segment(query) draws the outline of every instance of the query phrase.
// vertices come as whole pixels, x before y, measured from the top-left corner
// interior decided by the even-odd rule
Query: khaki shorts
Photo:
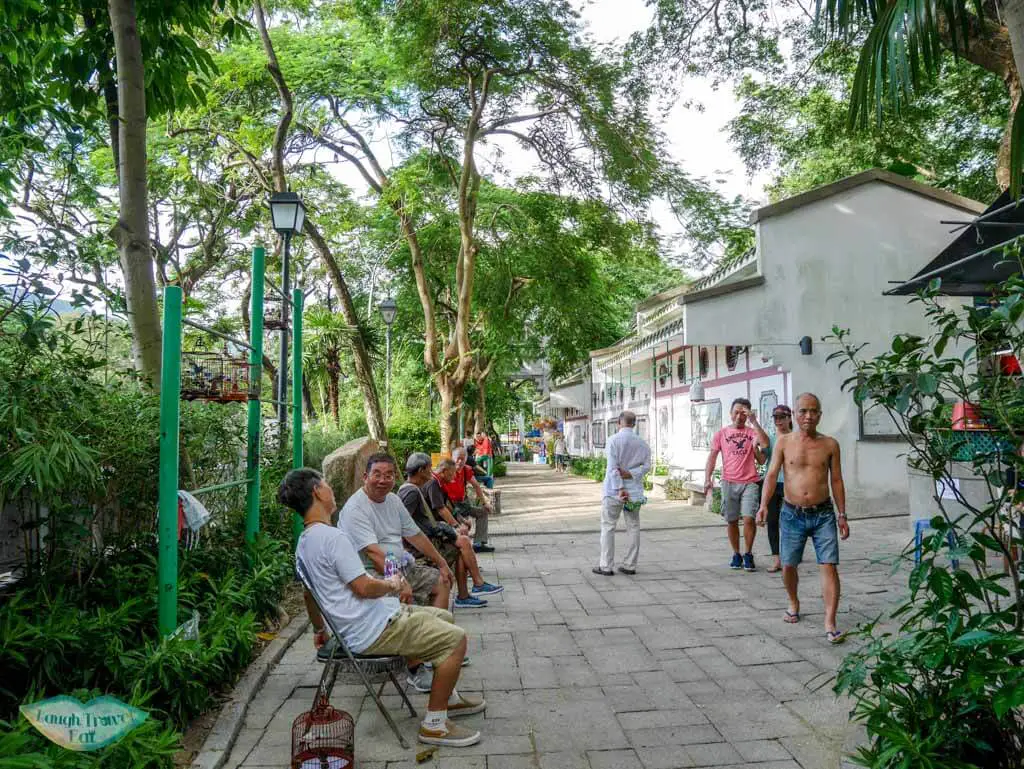
[[[373,644],[363,651],[360,655],[395,655],[418,660],[426,660],[438,666],[448,658],[466,636],[465,631],[454,624],[453,614],[445,610],[428,606],[402,606]]]
[[[437,568],[416,563],[404,571],[404,577],[412,589],[414,603],[421,606],[427,606],[431,604],[431,594],[440,581],[440,573]],[[382,579],[382,575],[371,569],[370,574]]]

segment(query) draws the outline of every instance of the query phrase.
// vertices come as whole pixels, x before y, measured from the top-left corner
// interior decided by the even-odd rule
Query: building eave
[[[759,208],[750,213],[749,223],[755,224],[769,218],[786,214],[808,205],[828,198],[837,194],[871,182],[881,182],[962,210],[977,214],[985,210],[984,204],[949,191],[930,186],[882,169],[871,169],[829,184],[820,186],[770,205]]]

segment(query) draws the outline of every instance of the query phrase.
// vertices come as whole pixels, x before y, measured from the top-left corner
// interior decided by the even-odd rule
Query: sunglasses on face
[[[773,419],[777,421],[780,420],[790,419],[792,415],[786,414],[775,414],[777,415],[773,415]]]

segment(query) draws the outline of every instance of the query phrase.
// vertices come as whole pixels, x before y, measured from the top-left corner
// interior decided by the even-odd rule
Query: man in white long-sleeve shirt
[[[609,576],[613,575],[615,530],[620,514],[624,517],[627,532],[628,548],[618,571],[628,575],[635,574],[639,551],[639,507],[633,510],[624,509],[626,502],[637,503],[644,499],[643,478],[651,469],[651,452],[646,442],[635,433],[636,415],[630,411],[623,411],[618,418],[619,429],[607,442],[607,466],[604,480],[601,522],[601,549],[599,565],[593,569],[594,573]]]

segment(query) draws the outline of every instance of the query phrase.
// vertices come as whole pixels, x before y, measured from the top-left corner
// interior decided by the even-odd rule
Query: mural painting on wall
[[[658,452],[660,457],[665,458],[669,452],[669,441],[671,429],[669,410],[668,407],[664,406],[659,409],[658,416]]]
[[[710,449],[713,436],[722,426],[722,404],[719,400],[691,404],[691,448],[696,449]]]
[[[772,412],[778,403],[778,397],[774,390],[761,393],[759,401],[758,416],[760,424],[771,434],[774,434],[775,430],[774,422],[772,418]]]

